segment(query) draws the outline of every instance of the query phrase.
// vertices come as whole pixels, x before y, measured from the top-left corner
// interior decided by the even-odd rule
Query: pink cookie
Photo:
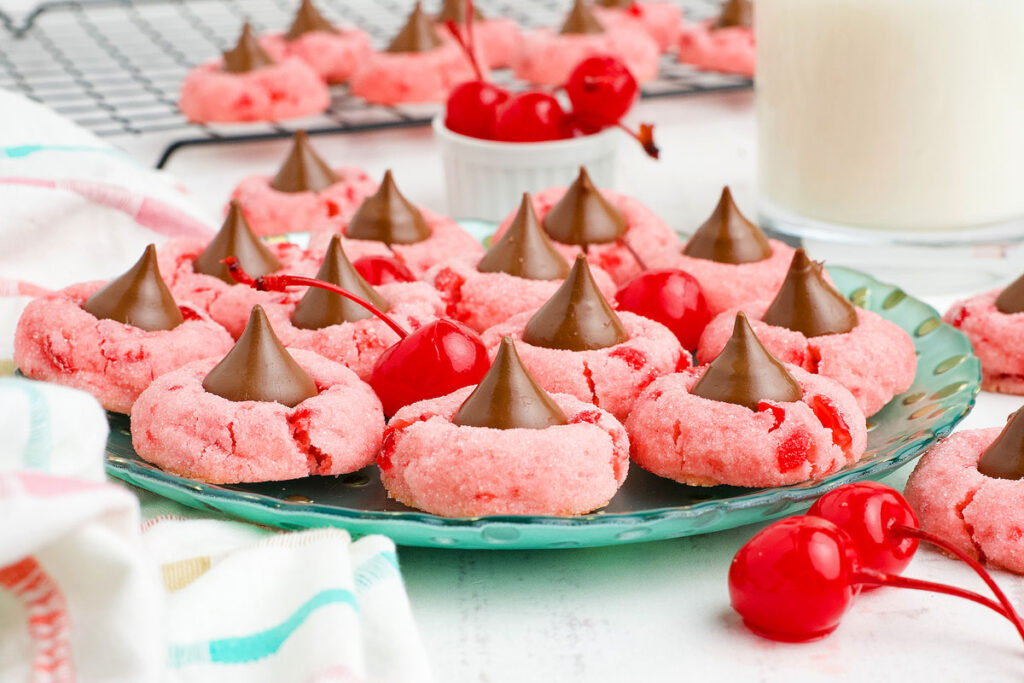
[[[431,268],[425,277],[443,296],[447,305],[446,314],[480,332],[521,313],[534,311],[545,303],[562,284],[563,280],[533,280],[519,277],[500,272],[479,272],[474,265],[480,259],[454,259]],[[609,301],[614,301],[616,287],[610,276],[599,268],[591,267],[591,273],[603,296]]]
[[[431,230],[431,236],[419,242],[387,245],[383,242],[343,238],[343,249],[353,262],[364,256],[380,255],[393,257],[405,264],[417,277],[422,277],[430,267],[453,258],[465,256],[477,257],[483,253],[483,246],[451,219],[418,206]],[[310,251],[318,254],[321,258],[334,233],[339,232],[337,221],[321,223],[310,239]],[[343,224],[340,231],[343,236],[347,226]]]
[[[421,102],[443,102],[454,87],[464,82],[476,79],[473,69],[459,47],[452,42],[448,42],[427,52],[377,52],[366,58],[353,75],[350,85],[353,94],[375,104],[388,105]]]
[[[954,304],[943,317],[944,321],[964,332],[970,340],[981,363],[983,380],[982,385],[984,390],[1014,394],[1024,394],[1024,313],[1005,314],[996,308],[995,301],[1002,290],[993,290]]]
[[[744,406],[697,397],[689,392],[708,367],[704,366],[656,379],[639,397],[626,423],[634,461],[649,472],[686,484],[701,486],[728,485],[748,487],[762,487],[786,485],[821,478],[861,459],[867,442],[865,419],[851,393],[837,383],[794,366],[785,366],[804,392],[798,402],[763,401],[757,413]]]
[[[340,167],[333,170],[340,180],[321,191],[282,192],[271,187],[272,176],[255,175],[245,178],[232,192],[231,198],[239,200],[246,218],[255,234],[260,236],[275,235],[293,232],[306,232],[330,219],[347,220],[365,198],[375,192],[379,186],[362,169],[355,167]]]
[[[186,76],[180,93],[179,108],[191,122],[226,122],[271,121],[305,116],[320,113],[329,106],[330,98],[327,87],[316,72],[300,59],[288,58],[281,62],[244,73],[223,72],[220,59],[193,68]]]
[[[295,327],[291,322],[291,315],[295,308],[295,303],[306,291],[299,290],[294,301],[283,304],[266,306],[266,312],[278,337],[287,348],[308,350],[348,367],[364,380],[368,380],[374,365],[384,351],[400,339],[382,320],[373,317],[314,330]],[[406,330],[413,331],[443,314],[444,305],[440,295],[433,287],[423,282],[379,284],[374,289],[392,306],[387,314]],[[245,327],[245,319],[240,326]]]
[[[624,63],[639,83],[651,81],[658,75],[659,49],[657,43],[643,30],[633,27],[610,27],[602,33],[586,34],[559,34],[548,28],[538,28],[524,34],[522,48],[513,66],[516,78],[538,85],[560,86],[564,84],[573,70],[581,61],[594,56],[615,56]]]
[[[155,378],[198,359],[221,355],[231,348],[231,339],[226,331],[203,312],[188,305],[178,305],[185,321],[173,329],[162,331],[147,331],[109,319],[98,319],[82,308],[83,303],[105,283],[88,281],[31,301],[19,319],[14,338],[14,361],[26,376],[69,386],[89,392],[98,399],[106,410],[127,414],[139,395]]]
[[[624,480],[628,469],[629,443],[623,426],[606,412],[566,394],[551,394],[568,419],[569,424],[538,429],[497,429],[454,425],[451,418],[475,387],[466,387],[440,398],[427,400],[404,407],[390,420],[378,460],[382,481],[391,496],[407,505],[441,516],[475,516],[497,514],[538,514],[567,516],[589,512],[607,504]]]
[[[649,267],[659,256],[664,259],[664,252],[677,252],[679,239],[675,232],[657,216],[637,200],[623,194],[607,189],[601,189],[600,194],[621,213],[627,224],[627,231],[623,237]],[[587,254],[588,263],[608,273],[617,285],[621,285],[642,270],[631,253],[619,243],[591,244]],[[539,219],[543,221],[550,210],[564,195],[567,187],[551,187],[532,196],[533,205]],[[555,247],[571,262],[581,250],[579,246],[556,243]],[[491,241],[497,241],[508,228],[517,213],[513,212],[501,222]],[[788,258],[782,272],[788,265]]]
[[[679,49],[678,56],[680,62],[691,64],[703,70],[716,71],[753,77],[755,72],[756,51],[753,31],[745,27],[735,26],[712,28],[712,21],[699,23],[686,23],[683,27],[678,44]]]
[[[895,396],[909,388],[916,374],[917,359],[913,340],[903,329],[870,311],[857,308],[858,325],[849,332],[808,338],[800,332],[767,324],[759,320],[766,307],[762,305],[744,307],[752,328],[765,347],[780,361],[798,366],[807,371],[837,381],[853,394],[865,415],[873,415]],[[704,330],[697,353],[698,364],[710,363],[724,348],[732,333],[736,310],[730,310],[717,315]]]
[[[690,354],[683,351],[676,336],[661,324],[628,312],[616,312],[629,337],[626,342],[605,348],[581,351],[537,347],[522,341],[524,329],[534,312],[525,312],[489,329],[483,335],[484,343],[493,358],[503,335],[511,336],[516,342],[516,348],[524,365],[546,391],[566,393],[604,409],[621,419],[629,413],[641,391],[658,376],[692,366]]]
[[[204,390],[203,379],[221,358],[200,360],[159,378],[138,398],[131,415],[133,445],[140,457],[170,472],[209,483],[229,483],[286,480],[315,475],[335,475],[355,471],[371,463],[380,446],[384,423],[381,405],[374,392],[349,369],[308,351],[292,350],[293,359],[312,377],[320,393],[291,408],[276,402],[247,401],[235,402]]]
[[[355,27],[349,27],[334,33],[327,31],[313,31],[305,33],[290,42],[281,34],[268,35],[260,38],[260,46],[277,61],[282,61],[288,57],[298,58],[311,67],[322,79],[331,84],[343,83],[351,77],[362,62],[368,58],[372,52],[371,40],[367,33]]]
[[[1024,575],[1024,480],[989,478],[978,470],[979,457],[1001,432],[1000,428],[958,431],[931,448],[919,461],[906,486],[905,495],[917,514],[922,528],[943,538],[974,558]]]
[[[487,18],[474,20],[473,27],[474,40],[485,65],[490,69],[501,69],[511,67],[518,56],[522,39],[522,33],[519,26],[515,21],[505,18]],[[437,34],[447,37],[450,35],[446,26],[442,23],[437,23]]]
[[[627,27],[634,28],[638,27],[645,31],[656,41],[661,52],[668,52],[676,48],[680,37],[682,21],[682,9],[672,2],[635,2],[628,8],[610,8],[598,6],[593,7],[594,13],[607,28]]]

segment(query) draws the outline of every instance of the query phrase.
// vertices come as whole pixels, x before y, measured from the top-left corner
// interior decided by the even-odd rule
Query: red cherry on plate
[[[638,96],[638,86],[636,80],[625,65],[619,60],[610,56],[596,56],[585,59],[578,64],[570,75],[565,85],[566,92],[571,103],[574,117],[581,122],[586,122],[582,126],[599,128],[615,125],[629,110]]]
[[[445,319],[440,319],[423,326],[384,351],[374,366],[369,383],[381,400],[386,415],[391,416],[401,407],[422,400],[442,396],[462,387],[478,383],[489,369],[490,363],[486,349],[479,335],[463,324]]]
[[[538,92],[526,92],[514,96],[498,108],[495,139],[512,142],[528,142],[547,141],[566,138],[571,134],[570,121],[557,99],[550,94]]]
[[[385,284],[408,282],[415,282],[416,278],[406,265],[392,257],[376,255],[378,256],[365,256],[354,261],[353,265],[359,274],[371,285],[375,286]]]
[[[497,121],[498,109],[510,98],[510,94],[505,90],[488,82],[482,81],[469,81],[457,86],[449,95],[446,106],[445,126],[451,131],[468,136],[483,139],[494,139]]]
[[[825,636],[836,628],[855,595],[856,552],[853,542],[845,532],[833,523],[818,517],[798,516],[774,523],[760,532],[741,548],[732,561],[728,578],[729,591],[732,605],[750,629],[767,638],[786,641],[805,641]]]
[[[616,299],[619,309],[634,313],[663,324],[676,335],[683,347],[691,351],[696,349],[702,332],[712,317],[698,281],[687,272],[676,269],[658,269],[644,271],[631,279],[617,290]]]

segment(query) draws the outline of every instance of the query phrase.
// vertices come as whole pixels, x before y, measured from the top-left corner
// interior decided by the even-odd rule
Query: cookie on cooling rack
[[[715,71],[753,77],[755,72],[756,52],[753,28],[753,0],[727,0],[718,19],[697,23],[684,23],[678,42],[678,60],[704,70]]]
[[[289,28],[284,34],[271,34],[260,37],[259,43],[277,62],[289,57],[296,57],[306,63],[329,84],[345,83],[353,74],[361,62],[372,53],[371,39],[366,32],[353,26],[339,28],[330,23],[318,10],[310,0],[302,0]]]
[[[604,25],[611,28],[620,27],[639,28],[649,34],[656,42],[661,52],[668,52],[677,49],[683,18],[682,10],[677,4],[670,2],[638,2],[634,0],[599,0],[594,8],[594,13]]]
[[[522,36],[520,27],[514,20],[502,17],[487,17],[474,4],[472,29],[475,44],[480,53],[483,62],[490,69],[500,69],[510,67],[519,53]],[[461,30],[465,32],[466,8],[466,0],[444,0],[440,11],[435,17],[438,33],[443,36],[448,35],[447,21],[453,21]]]

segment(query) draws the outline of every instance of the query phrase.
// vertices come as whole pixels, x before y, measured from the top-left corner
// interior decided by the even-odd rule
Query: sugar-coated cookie
[[[1013,394],[1024,394],[1024,276],[1004,289],[990,291],[955,303],[943,316],[944,321],[962,331],[969,338],[982,367],[982,388],[991,391]]]
[[[603,24],[609,28],[620,27],[639,27],[650,35],[656,42],[662,53],[677,49],[682,25],[682,9],[673,2],[634,2],[630,0],[603,0],[594,9],[594,13]]]
[[[333,25],[323,17],[310,0],[302,0],[289,30],[285,33],[262,36],[258,42],[277,62],[289,57],[296,57],[310,66],[322,79],[331,84],[344,83],[349,79],[361,62],[372,53],[371,39],[365,31],[352,26],[340,28]]]

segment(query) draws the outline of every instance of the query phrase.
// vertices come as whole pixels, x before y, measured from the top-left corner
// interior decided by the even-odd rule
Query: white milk
[[[759,187],[768,214],[772,207],[810,219],[850,226],[908,231],[962,229],[1024,218],[1024,0],[756,0]]]

